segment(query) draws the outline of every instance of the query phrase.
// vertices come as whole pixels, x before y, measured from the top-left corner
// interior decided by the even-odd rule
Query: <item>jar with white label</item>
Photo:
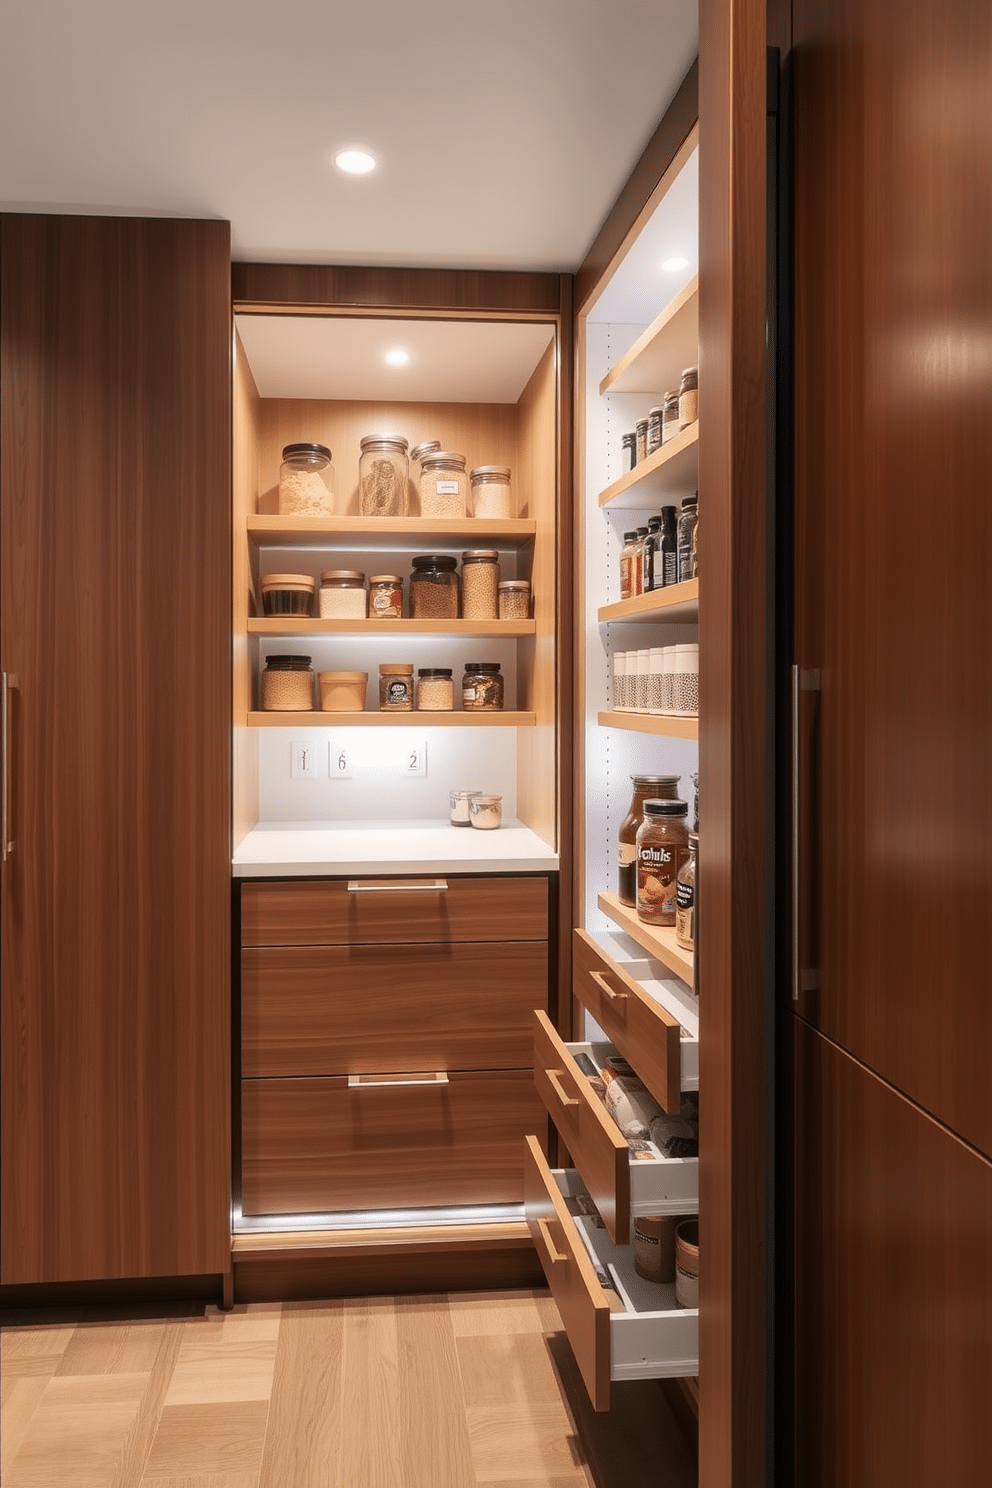
[[[467,509],[468,481],[465,456],[450,451],[436,450],[423,455],[421,462],[420,489],[421,516],[438,519],[450,519],[465,518]]]
[[[465,711],[501,711],[504,703],[504,682],[498,662],[467,662],[462,681],[462,706]]]
[[[480,466],[473,469],[470,475],[472,511],[473,518],[494,519],[511,519],[514,515],[511,490],[511,472],[508,467],[492,466]]]
[[[331,570],[322,573],[319,602],[321,619],[365,619],[367,615],[367,598],[364,573],[346,570]]]
[[[408,441],[403,436],[392,434],[379,434],[362,437],[359,467],[359,506],[361,515],[367,517],[391,517],[406,516],[408,512],[408,484],[409,480]]]
[[[414,689],[413,674],[414,668],[412,663],[386,663],[379,665],[379,694],[380,710],[389,712],[404,711],[412,711],[414,707]]]
[[[403,579],[397,575],[372,575],[369,581],[369,590],[368,613],[370,619],[388,619],[401,618],[403,611]]]

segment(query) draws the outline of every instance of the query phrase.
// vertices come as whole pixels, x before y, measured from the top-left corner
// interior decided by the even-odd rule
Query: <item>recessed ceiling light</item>
[[[689,266],[689,259],[679,256],[673,256],[663,261],[661,266],[663,271],[671,273],[677,272],[686,268]]]
[[[356,149],[347,149],[339,152],[334,156],[334,161],[338,168],[349,174],[366,174],[376,169],[377,161],[368,151]]]
[[[402,366],[407,364],[410,359],[410,353],[401,348],[395,348],[385,352],[385,361],[392,366]]]

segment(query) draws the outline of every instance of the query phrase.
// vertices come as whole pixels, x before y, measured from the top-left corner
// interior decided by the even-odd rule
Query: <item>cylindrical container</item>
[[[465,711],[502,711],[504,700],[504,682],[498,662],[467,662],[462,681],[462,706]]]
[[[632,574],[633,580],[633,586],[632,593],[635,598],[645,592],[645,545],[648,535],[648,530],[646,526],[635,528],[635,549]]]
[[[481,620],[495,620],[497,616],[499,575],[498,550],[466,550],[462,555],[462,615],[464,619]]]
[[[636,441],[637,463],[643,462],[647,455],[647,441],[649,420],[645,418],[637,421],[636,426]]]
[[[449,793],[450,807],[449,820],[452,825],[470,827],[470,804],[473,799],[483,794],[477,790],[458,790],[452,789]]]
[[[677,875],[688,853],[688,837],[686,825],[687,803],[677,800],[646,799],[643,806],[644,820],[636,835],[637,873],[637,897],[636,906],[638,918],[647,924],[674,926],[676,913]]]
[[[612,700],[613,708],[618,711],[625,711],[627,707],[627,652],[616,652],[613,657],[612,664]]]
[[[448,451],[435,450],[424,454],[421,460],[420,491],[420,508],[422,516],[434,518],[464,518],[467,510],[468,478],[466,471],[466,459],[464,455]]]
[[[266,615],[277,616],[310,616],[312,612],[316,583],[311,575],[272,573],[261,578],[263,610]]]
[[[675,775],[645,775],[630,776],[634,788],[629,812],[620,826],[618,839],[619,845],[619,900],[630,907],[636,907],[636,834],[643,820],[643,803],[648,798],[677,800],[677,786],[682,777]]]
[[[530,585],[528,580],[506,580],[498,583],[498,619],[503,620],[527,620],[530,614]]]
[[[410,577],[410,616],[414,619],[457,619],[459,612],[459,583],[456,558],[445,554],[415,555],[412,560],[413,571]]]
[[[410,450],[410,460],[421,465],[425,456],[441,449],[441,444],[439,440],[433,440],[420,442]]]
[[[418,668],[417,709],[421,711],[452,711],[454,706],[454,691],[452,675],[452,669],[430,668]]]
[[[660,562],[660,548],[662,519],[659,513],[648,521],[647,534],[642,543],[642,592],[647,593],[658,587],[655,570]]]
[[[677,389],[666,392],[662,407],[662,444],[667,443],[679,433],[679,394]]]
[[[636,651],[636,688],[635,699],[632,705],[637,712],[647,712],[649,704],[650,668],[650,648],[643,648]]]
[[[487,519],[509,519],[515,516],[511,487],[511,471],[509,467],[489,466],[478,466],[470,472],[472,517]]]
[[[322,711],[335,712],[356,712],[365,710],[368,673],[357,671],[330,671],[318,673],[318,680]]]
[[[677,515],[675,506],[666,506],[660,511],[661,528],[657,544],[654,568],[654,585],[656,589],[678,582]]]
[[[637,436],[635,430],[622,435],[622,460],[621,465],[622,473],[629,473],[635,466],[637,462]]]
[[[403,609],[403,580],[399,575],[370,575],[369,585],[368,612],[369,618],[389,619],[402,617]]]
[[[634,597],[635,591],[635,565],[637,553],[637,538],[636,529],[623,534],[623,546],[620,553],[620,599],[624,600]]]
[[[696,533],[698,497],[694,495],[683,499],[678,520],[677,546],[678,550],[678,581],[684,582],[697,576],[696,545]]]
[[[689,855],[679,871],[677,878],[675,933],[677,944],[684,949],[692,951],[694,947],[694,914],[696,859],[698,840],[698,834],[691,831],[688,835]]]
[[[674,709],[676,655],[676,645],[662,647],[661,709],[662,713],[672,713]]]
[[[648,455],[654,453],[662,445],[663,406],[659,405],[649,410],[646,449]]]
[[[479,794],[473,797],[469,802],[470,814],[470,824],[477,829],[488,830],[499,828],[501,822],[501,805],[502,797],[498,795]]]
[[[331,516],[334,511],[334,474],[330,449],[319,443],[294,443],[283,447],[278,490],[278,510],[280,515]]]
[[[403,436],[392,434],[380,434],[363,437],[360,442],[361,448],[359,467],[359,502],[361,515],[368,517],[388,517],[405,516],[408,512],[408,442]]]
[[[267,711],[312,711],[314,702],[314,676],[311,666],[311,657],[299,655],[269,655],[261,679],[261,707]]]
[[[342,619],[367,618],[367,597],[364,572],[346,570],[330,570],[322,573],[319,601],[321,619]]]
[[[650,649],[649,683],[648,688],[648,711],[654,714],[661,713],[663,670],[663,648],[659,647]]]
[[[698,368],[694,366],[686,368],[682,372],[679,393],[679,419],[680,427],[684,428],[698,419]]]
[[[686,715],[697,715],[699,698],[698,643],[684,643],[676,646],[674,682],[673,712]]]
[[[682,1220],[676,1227],[676,1272],[675,1283],[677,1305],[687,1308],[699,1308],[699,1224],[697,1219]]]
[[[379,699],[381,711],[412,711],[414,707],[414,699],[413,664],[406,663],[379,664]]]
[[[676,1221],[673,1216],[637,1216],[633,1224],[634,1268],[637,1273],[646,1279],[658,1283],[672,1283],[675,1279],[675,1241]]]

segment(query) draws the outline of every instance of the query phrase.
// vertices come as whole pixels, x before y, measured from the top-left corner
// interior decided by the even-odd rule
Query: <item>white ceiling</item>
[[[404,0],[20,0],[0,0],[0,209],[214,217],[231,220],[234,258],[243,260],[575,270],[697,52],[696,0]],[[383,161],[375,176],[348,179],[327,165],[330,154],[348,144],[363,144]]]

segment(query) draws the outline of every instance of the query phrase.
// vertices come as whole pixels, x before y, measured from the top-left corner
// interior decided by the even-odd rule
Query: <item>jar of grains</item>
[[[278,490],[278,510],[280,515],[330,516],[334,510],[334,474],[330,449],[318,443],[294,443],[283,447]]]
[[[429,554],[413,556],[409,589],[411,618],[424,620],[457,619],[459,614],[459,582],[456,559],[451,555]]]
[[[508,519],[514,516],[510,484],[511,472],[508,467],[480,466],[473,469],[470,474],[472,507],[472,514],[475,518],[492,519]]]
[[[369,590],[368,613],[370,618],[401,618],[403,607],[403,579],[396,575],[372,575],[369,581]]]
[[[530,585],[528,580],[509,580],[498,583],[498,619],[503,620],[528,620],[530,613]]]
[[[470,825],[478,829],[489,830],[500,828],[501,823],[501,805],[502,797],[498,795],[490,795],[481,794],[473,796],[469,803],[470,815]]]
[[[678,434],[680,429],[679,414],[679,393],[677,389],[666,392],[663,405],[662,444],[667,443]]]
[[[309,617],[312,613],[315,588],[315,581],[311,575],[289,574],[267,574],[261,580],[262,601],[264,614],[272,616],[287,616],[296,615]]]
[[[385,711],[412,711],[414,707],[413,665],[405,663],[379,664],[379,690],[380,710]]]
[[[643,462],[647,455],[648,419],[644,418],[636,422],[635,430],[637,463]]]
[[[504,699],[504,682],[498,662],[467,662],[462,681],[462,703],[464,711],[502,711]]]
[[[313,711],[314,674],[311,668],[311,657],[300,655],[269,655],[261,679],[261,702],[263,711]]]
[[[433,518],[465,518],[467,508],[468,482],[465,456],[448,451],[436,450],[424,454],[421,461],[420,494],[421,516]]]
[[[321,573],[320,602],[320,617],[324,619],[344,619],[367,618],[367,598],[364,573],[346,570],[332,570]]]
[[[408,512],[408,442],[403,436],[392,434],[364,436],[360,442],[361,452],[359,466],[359,505],[361,516],[382,517],[406,516]]]
[[[454,706],[454,689],[451,669],[433,668],[419,668],[418,673],[417,696],[417,709],[423,711],[452,711]]]
[[[677,906],[677,876],[688,854],[688,837],[686,823],[688,808],[686,801],[649,799],[643,803],[644,820],[636,835],[637,878],[636,907],[638,918],[647,924],[674,926]]]
[[[497,619],[498,589],[500,573],[497,550],[466,550],[462,555],[462,614],[464,619],[481,620],[493,620]]]
[[[679,417],[680,427],[684,428],[698,419],[698,368],[694,366],[683,369],[679,391]]]

